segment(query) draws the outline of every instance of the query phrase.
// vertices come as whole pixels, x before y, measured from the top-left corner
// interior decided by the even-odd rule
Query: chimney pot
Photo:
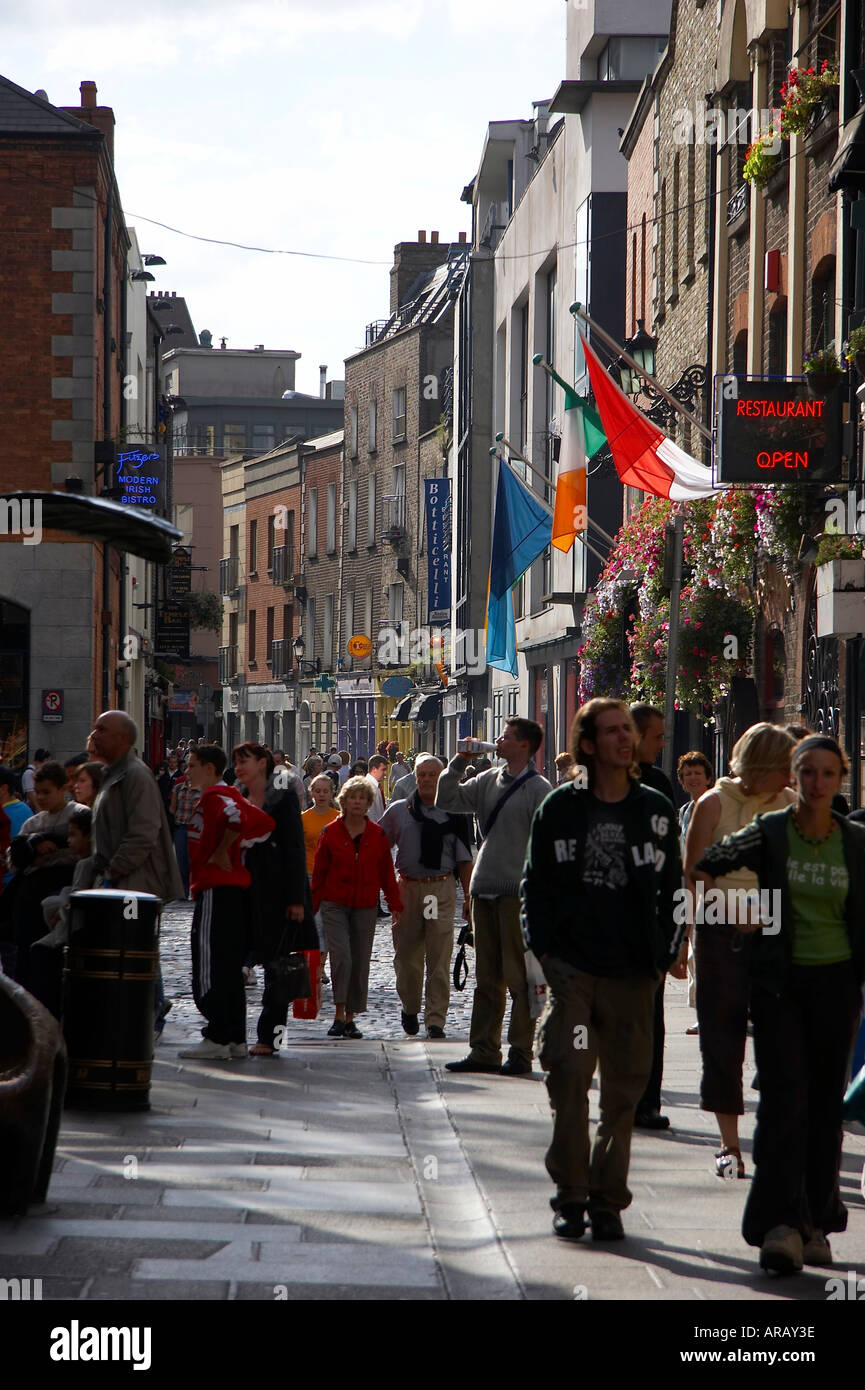
[[[319,366],[320,378],[320,399],[326,399],[326,387],[327,367],[326,363]]]
[[[467,241],[467,233],[464,231],[459,232],[458,240],[460,244],[465,244]]]
[[[419,244],[426,244],[426,231],[422,229],[418,231],[417,239]]]
[[[438,244],[439,240],[439,233],[436,229],[430,232],[430,240],[431,244]]]
[[[80,84],[81,107],[85,109],[95,108],[97,104],[96,98],[97,94],[97,87],[94,81],[83,80]]]

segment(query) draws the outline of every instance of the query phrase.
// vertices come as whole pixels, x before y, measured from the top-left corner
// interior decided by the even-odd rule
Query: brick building
[[[342,634],[367,636],[372,644],[369,658],[357,659],[340,650],[344,673],[338,706],[340,739],[354,756],[370,753],[382,738],[393,738],[404,748],[437,748],[442,731],[436,727],[442,700],[423,703],[424,686],[437,689],[440,680],[428,656],[428,578],[423,505],[425,479],[444,475],[451,425],[450,393],[453,362],[453,301],[465,271],[464,233],[458,243],[442,244],[436,231],[396,245],[391,278],[389,318],[367,325],[365,349],[346,360],[345,445],[343,508]],[[392,721],[397,701],[381,692],[381,681],[398,670],[421,682],[414,699],[401,707],[401,721]],[[368,673],[360,694],[356,685],[357,673]],[[377,737],[370,746],[372,723]]]
[[[95,83],[81,82],[81,107],[60,108],[0,77],[0,216],[8,236],[0,272],[0,296],[6,310],[0,368],[6,427],[3,464],[4,514],[0,548],[0,661],[4,674],[3,708],[0,712],[0,757],[12,760],[37,745],[50,745],[55,754],[66,755],[82,749],[95,713],[118,699],[125,596],[121,582],[121,550],[156,559],[167,556],[172,528],[93,496],[113,480],[96,471],[95,444],[117,437],[124,422],[123,379],[126,336],[126,274],[129,245],[113,164],[114,117],[110,108],[97,105]],[[17,525],[25,510],[38,504],[43,524],[40,543],[30,544]]]
[[[744,177],[748,145],[774,122],[788,68],[840,63],[842,109],[850,120],[860,100],[849,73],[865,61],[861,5],[855,0],[837,6],[825,0],[794,8],[769,0],[753,5],[736,0],[694,9],[674,0],[668,48],[639,94],[621,144],[628,161],[628,332],[640,316],[657,338],[656,375],[667,386],[692,364],[708,363],[710,381],[695,413],[712,422],[711,383],[714,374],[786,379],[800,377],[807,352],[841,343],[865,311],[856,301],[853,230],[841,196],[829,190],[829,169],[838,150],[838,113],[831,100],[816,110],[806,133],[780,142],[778,157],[765,184]],[[845,736],[854,764],[858,756],[858,708],[845,709],[842,694],[857,650],[818,629],[815,567],[805,559],[791,584],[771,555],[760,554],[753,582],[757,603],[751,674],[715,714],[727,742],[753,718],[801,722]],[[804,539],[832,490],[808,485],[800,519]],[[844,446],[851,457],[840,493],[849,481],[859,488],[861,445],[852,450],[852,434]],[[686,423],[675,428],[676,441],[698,457],[705,446]]]

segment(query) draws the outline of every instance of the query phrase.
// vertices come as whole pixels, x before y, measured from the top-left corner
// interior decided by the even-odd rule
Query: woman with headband
[[[742,922],[738,930],[750,934],[750,1004],[760,1088],[754,1151],[756,1171],[742,1222],[746,1242],[761,1248],[760,1267],[787,1275],[801,1270],[804,1263],[826,1267],[833,1263],[827,1235],[847,1229],[847,1212],[840,1198],[843,1096],[852,1042],[861,1011],[861,988],[865,972],[865,828],[832,811],[833,800],[850,765],[835,739],[812,735],[798,744],[792,758],[797,800],[790,808],[758,816],[752,824],[708,849],[696,866],[696,877],[710,887],[718,876],[745,867],[758,874],[760,889],[770,892],[772,925]]]

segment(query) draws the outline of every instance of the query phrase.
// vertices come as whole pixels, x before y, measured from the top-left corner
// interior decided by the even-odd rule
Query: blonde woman
[[[341,814],[323,830],[316,849],[311,887],[314,911],[321,909],[329,952],[336,1016],[327,1036],[354,1039],[362,1037],[354,1021],[355,1014],[366,1011],[369,973],[380,894],[383,889],[396,926],[403,904],[396,881],[390,847],[386,833],[368,817],[373,800],[373,790],[366,777],[349,777],[337,799]]]
[[[301,816],[305,845],[307,873],[311,880],[314,867],[315,854],[321,835],[326,827],[340,815],[336,805],[333,778],[324,772],[314,777],[309,784],[309,793],[314,804]],[[328,982],[325,969],[328,948],[321,913],[316,911],[315,920],[318,933],[321,958],[319,975],[323,984]]]
[[[695,929],[696,1003],[703,1071],[700,1097],[702,1109],[716,1113],[722,1147],[715,1157],[716,1173],[720,1177],[745,1175],[738,1134],[739,1116],[744,1113],[742,1075],[748,1020],[750,940],[735,922],[724,920],[716,924],[697,922]],[[722,777],[698,801],[689,822],[685,846],[685,875],[688,888],[696,894],[695,867],[709,847],[749,825],[756,815],[786,809],[796,798],[789,786],[794,742],[781,726],[761,722],[749,728],[735,744],[730,761],[733,777]],[[730,904],[729,890],[758,890],[757,876],[749,870],[739,869],[717,880]]]

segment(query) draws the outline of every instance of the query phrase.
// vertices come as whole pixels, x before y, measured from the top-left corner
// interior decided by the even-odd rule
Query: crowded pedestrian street
[[[378,928],[370,978],[370,1005],[361,1042],[329,1041],[323,1021],[289,1020],[286,1045],[275,1059],[181,1063],[175,1054],[200,1026],[187,981],[190,907],[173,903],[164,913],[161,951],[167,992],[175,1002],[156,1053],[151,1110],[144,1115],[65,1114],[47,1204],[25,1222],[0,1224],[0,1260],[21,1278],[42,1279],[43,1297],[78,1303],[99,1300],[552,1300],[684,1302],[826,1302],[826,1280],[839,1271],[865,1277],[865,1134],[846,1133],[840,1183],[851,1213],[848,1230],[833,1238],[834,1270],[812,1269],[793,1280],[770,1280],[757,1267],[739,1232],[746,1184],[719,1181],[714,1172],[712,1119],[697,1107],[699,1056],[696,1039],[685,1034],[690,1018],[684,984],[668,984],[664,1106],[672,1127],[664,1134],[634,1132],[627,1242],[614,1247],[551,1241],[548,1185],[542,1166],[551,1122],[541,1070],[528,1077],[450,1076],[442,1068],[464,1048],[472,990],[453,996],[446,1042],[405,1038],[394,993],[390,932],[385,921]],[[743,1135],[748,1167],[756,1094],[751,1090]],[[257,988],[247,990],[251,1014],[261,997]],[[755,1070],[749,1053],[744,1076],[749,1085]]]

